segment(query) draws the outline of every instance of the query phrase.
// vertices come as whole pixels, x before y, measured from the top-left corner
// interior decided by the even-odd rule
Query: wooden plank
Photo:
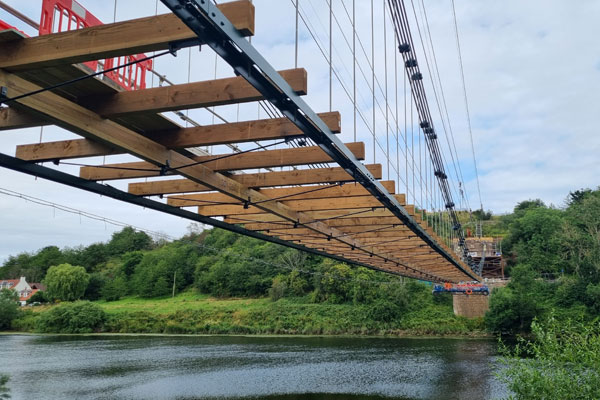
[[[229,175],[231,179],[252,188],[299,185],[323,183],[332,183],[353,181],[352,177],[340,167],[308,169],[290,171]],[[211,190],[207,186],[196,183],[187,179],[178,179],[174,180],[165,180],[149,182],[130,183],[128,189],[130,193],[145,196],[180,193],[195,192],[205,192]],[[382,168],[381,164],[365,165],[372,175],[377,179],[381,179],[382,173]]]
[[[388,236],[394,236],[389,233],[394,233],[411,238],[417,238],[412,231],[398,220],[395,225],[371,226],[355,226],[337,227],[337,229],[346,234],[372,233],[376,234],[380,233],[384,233]],[[306,229],[301,226],[294,228],[292,223],[286,225],[278,224],[247,224],[244,228],[248,229],[255,226],[260,225],[260,229],[250,229],[253,230],[275,232],[289,234],[307,234]]]
[[[292,209],[305,212],[310,211],[341,210],[363,208],[381,207],[383,205],[374,197],[370,195],[366,196],[360,196],[343,198],[329,199],[289,200],[291,201],[282,200],[281,202]],[[245,209],[241,202],[237,205],[212,205],[198,206],[198,213],[207,216],[221,216],[244,215],[255,214],[260,211],[257,206],[250,205]],[[167,203],[171,205],[180,204],[181,200],[175,199],[171,197]],[[197,206],[197,204],[188,204],[191,206]]]
[[[328,225],[334,226],[345,232],[347,228],[360,227],[369,227],[373,229],[384,226],[402,223],[397,217],[393,216],[391,217],[352,217],[336,219],[328,221]],[[281,228],[281,224],[266,222],[268,223],[249,223],[244,225],[245,228],[251,230],[264,230]],[[405,194],[396,195],[396,196],[401,204],[405,204]],[[199,195],[188,195],[192,198]]]
[[[16,157],[24,160],[37,162],[55,160],[69,159],[81,157],[90,157],[117,154],[122,154],[123,150],[118,149],[109,145],[100,143],[89,139],[73,139],[66,140],[33,144],[17,145],[16,150]]]
[[[305,135],[297,127],[286,118],[277,118],[243,122],[211,125],[151,132],[145,132],[144,135],[171,149],[180,149],[184,148],[256,141],[300,137]],[[122,153],[117,149],[86,139],[74,139],[70,140],[21,145],[17,146],[16,157],[31,161],[44,161],[108,155]],[[341,124],[339,111],[318,114],[334,133],[339,133]],[[0,115],[0,131],[3,125],[1,113]]]
[[[390,244],[390,240],[396,239],[400,242],[406,240],[406,243],[411,243],[410,239],[415,239],[413,243],[423,243],[423,240],[418,240],[407,231],[405,230],[399,230],[387,232],[368,232],[365,230],[364,232],[344,233],[345,237],[362,238],[366,240],[360,240],[364,243],[381,243],[389,246],[386,247],[395,247]],[[296,236],[301,237],[306,235],[310,236],[312,232],[308,229],[298,228],[293,231],[289,230],[279,230],[277,229],[269,231],[269,235],[286,236]],[[321,239],[326,240],[328,239],[324,236],[320,236]],[[314,232],[312,236],[318,236]]]
[[[236,155],[222,154],[190,157],[196,162],[200,163],[214,171],[218,172],[240,170],[303,165],[321,163],[329,163],[334,161],[317,145],[308,147],[266,150],[244,153],[240,153]],[[124,179],[161,176],[161,168],[147,162],[131,162],[129,163],[107,164],[102,166],[84,167],[80,168],[80,177],[90,180],[105,180]],[[364,142],[346,144],[349,150],[360,160],[364,159],[365,153]],[[175,175],[178,171],[167,171],[165,175]]]
[[[181,40],[197,39],[197,35],[193,32],[173,13],[96,26],[77,30],[16,40],[3,44],[3,50],[0,54],[0,68],[12,71],[49,67],[141,53],[168,49],[170,42]],[[223,4],[218,6],[238,30],[247,36],[253,35],[254,29],[254,7],[249,0],[244,0]]]
[[[33,116],[29,113],[16,109],[12,107],[5,107],[0,109],[0,131],[4,130],[17,129],[48,125],[49,123]]]
[[[348,183],[341,186],[337,184],[329,185],[316,185],[286,188],[264,189],[258,189],[259,192],[273,199],[298,200],[332,198],[341,197],[364,196],[369,195],[368,191],[358,183]],[[192,206],[205,205],[216,202],[231,202],[232,200],[229,196],[216,192],[208,193],[171,196],[170,199],[177,200],[170,204],[180,207],[183,206]],[[393,195],[395,188],[395,181],[381,181],[380,183]],[[264,228],[267,229],[274,229],[276,225],[272,224],[273,228]]]
[[[264,98],[256,89],[241,76],[197,82],[132,91],[125,91],[106,96],[93,96],[87,99],[81,99],[80,103],[100,115],[107,118],[114,118],[131,114],[142,113],[154,113],[186,109],[207,107],[263,100]],[[289,70],[279,71],[280,75],[284,78],[296,93],[303,95],[307,93],[307,74],[305,69],[298,68]]]
[[[169,131],[149,132],[149,137],[170,148],[181,148],[256,141],[263,140],[273,140],[287,138],[301,137],[305,135],[288,118],[273,118],[260,120],[202,126]],[[341,132],[341,118],[339,112],[327,112],[317,114],[334,134]]]
[[[369,196],[360,196],[344,198],[330,199],[319,199],[280,201],[285,205],[297,211],[310,211],[335,210],[364,207],[368,208],[381,206],[381,203],[370,194]],[[238,205],[218,205],[198,206],[198,213],[207,216],[220,216],[237,215],[254,214],[260,211],[259,206],[253,206],[251,205],[245,208],[240,201]],[[170,198],[168,204],[172,205],[180,200]],[[197,207],[197,203],[192,205]]]
[[[374,210],[370,210],[362,208],[341,210],[307,212],[306,214],[311,216],[315,219],[331,221],[346,218],[351,218],[360,215],[372,217],[395,217],[389,210],[382,207]],[[270,214],[262,213],[258,213],[256,214],[234,216],[229,216],[224,219],[225,222],[233,224],[240,224],[262,222],[280,222],[284,220]]]

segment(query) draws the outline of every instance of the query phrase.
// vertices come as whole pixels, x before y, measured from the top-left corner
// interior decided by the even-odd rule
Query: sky
[[[502,1],[455,0],[455,4],[475,152],[483,207],[497,213],[510,212],[517,202],[537,197],[560,208],[569,191],[600,186],[600,137],[597,132],[600,98],[600,53],[598,49],[600,2],[591,0],[568,2],[558,0]],[[404,119],[403,72],[401,61],[395,69],[394,34],[389,20],[384,20],[383,0],[373,2],[374,23],[371,29],[371,1],[356,0],[357,64],[357,129],[354,133],[351,0],[333,0],[332,109],[342,112],[342,141],[365,141],[367,150],[366,163],[378,162],[384,164],[384,177],[397,181],[398,193],[408,193],[408,200],[429,209],[435,207],[422,183],[413,187],[412,176],[419,176],[419,164],[425,169],[425,148],[418,152],[418,131],[410,128],[410,110]],[[2,194],[2,190],[9,190],[175,237],[184,235],[190,222],[0,168],[0,262],[22,251],[31,252],[48,245],[75,246],[106,240],[121,227]],[[463,93],[452,12],[452,0],[405,1],[411,21],[411,29],[431,109],[457,202],[462,208],[479,209],[479,198]],[[323,0],[300,0],[297,65],[308,70],[308,104],[317,112],[329,111],[328,4]],[[292,1],[256,0],[256,33],[251,42],[277,70],[295,67],[295,9]],[[209,48],[181,50],[177,57],[165,56],[156,60],[155,69],[176,83],[232,76],[232,69],[216,58]],[[164,13],[168,10],[153,0],[119,0],[115,3],[108,0],[81,0],[81,4],[105,23]],[[0,152],[14,156],[15,145],[40,141],[39,128],[0,132]],[[238,107],[219,107],[216,111],[229,121],[267,118],[255,102]],[[34,20],[39,20],[41,0],[9,0],[5,1]],[[45,142],[76,137],[58,127],[46,127],[40,135]],[[190,110],[188,115],[202,124],[219,123],[205,110]],[[0,9],[0,18],[32,35],[36,33]],[[82,160],[86,163],[131,161],[126,155]],[[371,89],[371,43],[374,42],[375,106]],[[464,200],[459,194],[457,181],[463,181],[466,194]],[[215,155],[229,150],[224,147],[209,148]],[[77,174],[76,167],[60,166],[61,170]],[[412,149],[405,150],[405,142],[417,141]],[[125,190],[127,182],[110,182]],[[153,79],[148,86],[156,86],[159,80]],[[177,116],[167,115],[185,126]],[[434,55],[440,77],[435,72]],[[394,129],[397,119],[400,133]]]

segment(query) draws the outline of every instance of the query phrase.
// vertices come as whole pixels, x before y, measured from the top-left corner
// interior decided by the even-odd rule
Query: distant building
[[[25,277],[21,277],[20,279],[4,280],[0,280],[0,290],[5,289],[9,289],[13,290],[17,292],[19,296],[19,300],[22,306],[24,306],[29,298],[39,290],[44,290],[45,286],[40,283],[27,283]]]

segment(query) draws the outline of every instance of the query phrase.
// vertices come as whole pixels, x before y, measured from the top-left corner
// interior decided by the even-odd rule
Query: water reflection
[[[503,387],[493,379],[492,363],[496,343],[484,340],[298,337],[132,336],[0,336],[0,347],[3,353],[0,372],[11,374],[11,393],[14,399],[44,398],[111,399],[283,399],[287,400],[328,399],[485,399],[503,397]]]

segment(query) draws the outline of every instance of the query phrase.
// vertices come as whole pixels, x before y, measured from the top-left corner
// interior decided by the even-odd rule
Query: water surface
[[[486,340],[460,339],[405,339],[322,337],[245,337],[223,336],[60,336],[0,335],[0,373],[8,373],[11,377],[10,386],[13,399],[248,399],[298,400],[319,399],[485,399],[500,398],[505,395],[504,388],[494,378],[495,341]]]

